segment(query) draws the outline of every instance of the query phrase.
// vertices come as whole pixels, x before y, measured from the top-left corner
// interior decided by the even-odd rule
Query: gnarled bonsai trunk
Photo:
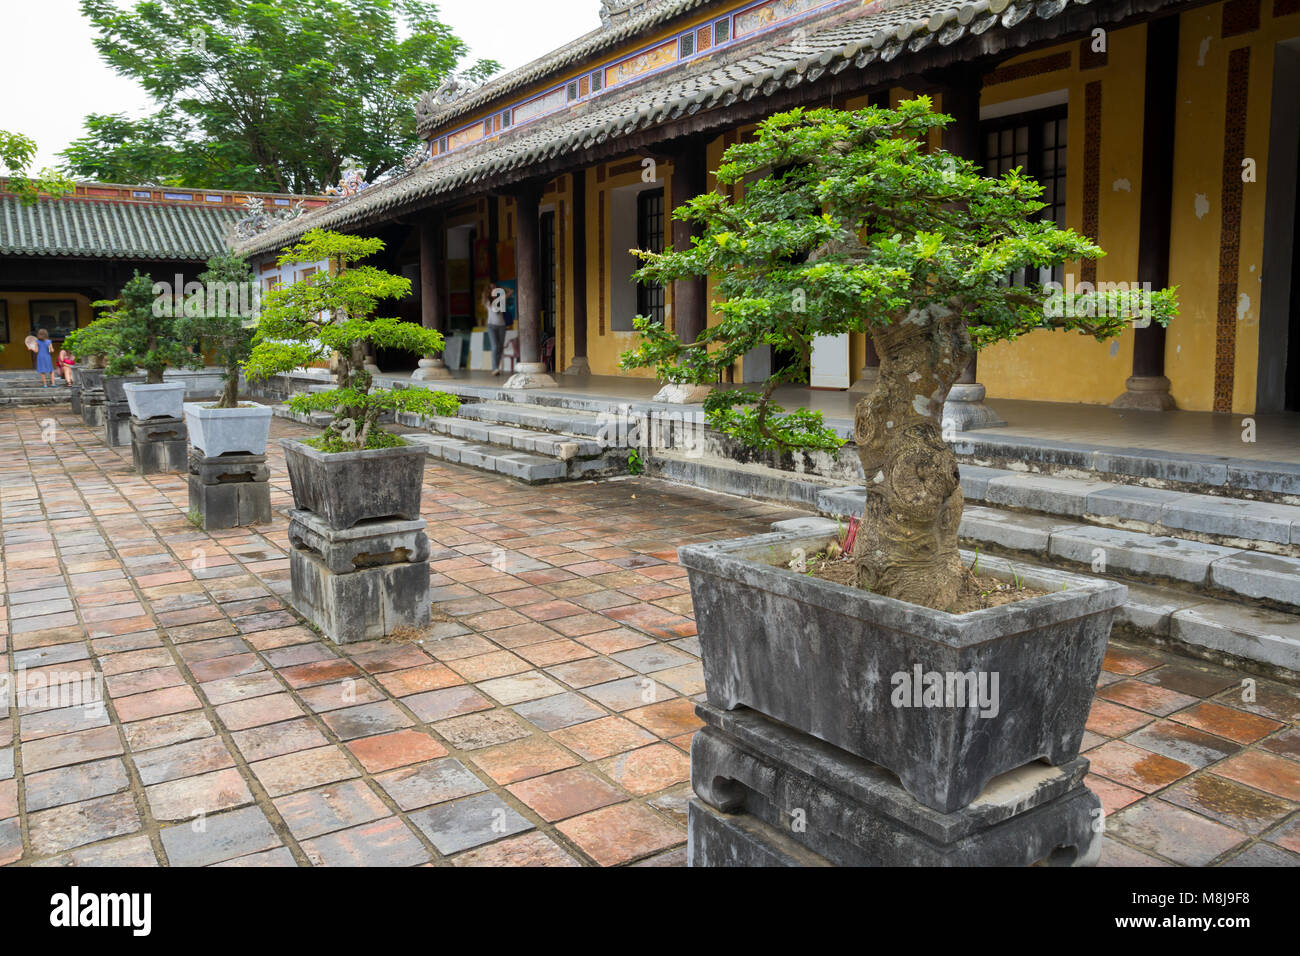
[[[221,396],[217,404],[218,408],[235,408],[238,404],[239,371],[237,367],[227,369]]]
[[[955,454],[943,439],[941,418],[944,398],[974,353],[963,314],[934,305],[895,319],[894,323],[871,333],[880,358],[879,383],[856,407],[855,436],[868,488],[864,518],[856,538],[853,557],[857,565],[859,586],[904,601],[944,610],[955,602],[962,578],[957,535],[963,503]]]

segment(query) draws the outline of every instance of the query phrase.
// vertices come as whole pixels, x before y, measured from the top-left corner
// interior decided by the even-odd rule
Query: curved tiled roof
[[[707,59],[629,87],[627,92],[504,133],[498,138],[425,163],[409,172],[270,230],[238,247],[243,254],[255,254],[288,245],[310,228],[345,228],[383,215],[399,206],[410,206],[442,196],[463,195],[468,187],[490,178],[501,179],[517,171],[524,180],[529,166],[576,150],[588,148],[687,115],[775,93],[844,69],[894,61],[933,45],[948,46],[965,37],[1012,29],[1029,17],[1050,20],[1069,8],[1088,5],[1094,0],[976,0],[958,7],[948,0],[880,0],[846,18],[842,13],[808,24],[803,36],[778,39],[770,47],[738,51],[729,58]],[[1145,0],[1153,9],[1179,0]]]
[[[229,248],[226,236],[236,220],[245,214],[243,207],[182,205],[165,203],[43,197],[34,205],[24,207],[16,196],[0,194],[0,255],[16,255],[202,261]]]

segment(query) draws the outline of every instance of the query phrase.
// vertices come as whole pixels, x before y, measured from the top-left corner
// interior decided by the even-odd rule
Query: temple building
[[[236,239],[235,224],[249,218],[250,200],[271,221],[275,210],[302,211],[329,203],[327,198],[139,185],[79,183],[72,194],[59,197],[42,196],[36,204],[25,205],[0,182],[0,371],[34,369],[34,354],[23,345],[27,336],[44,327],[56,343],[94,318],[91,302],[116,298],[136,270],[159,282],[194,281],[209,257],[226,252]]]
[[[605,0],[599,29],[478,87],[453,80],[423,97],[417,110],[424,150],[403,173],[291,221],[274,225],[241,245],[272,283],[286,278],[272,258],[312,226],[380,236],[387,242],[381,265],[411,277],[415,290],[400,314],[448,333],[448,355],[425,363],[423,378],[446,375],[445,367],[481,368],[481,288],[504,285],[515,290],[519,353],[511,387],[546,387],[578,375],[649,375],[619,370],[619,355],[634,344],[633,316],[652,315],[689,340],[711,321],[708,283],[682,280],[665,289],[630,280],[637,261],[628,250],[689,243],[690,230],[669,215],[686,198],[712,188],[723,149],[749,135],[762,118],[791,107],[888,105],[923,93],[954,120],[936,144],[978,162],[991,174],[1022,166],[1044,185],[1045,215],[1099,242],[1107,256],[1066,270],[1063,281],[1178,286],[1182,314],[1167,328],[1132,329],[1110,343],[1047,330],[985,349],[965,377],[997,398],[1240,413],[1300,410],[1300,189],[1300,0],[982,0],[961,4],[932,0]],[[870,382],[877,359],[863,335],[819,339],[809,371],[809,387],[847,389]],[[757,351],[736,364],[729,377],[734,382],[761,380],[780,357]],[[412,370],[415,356],[379,355],[383,371]]]

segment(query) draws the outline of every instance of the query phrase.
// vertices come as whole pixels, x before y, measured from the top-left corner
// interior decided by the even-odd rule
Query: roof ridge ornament
[[[299,200],[290,207],[267,211],[263,196],[246,195],[244,201],[247,212],[244,218],[236,221],[235,232],[238,239],[243,240],[250,239],[280,223],[298,218],[304,211],[304,200]]]

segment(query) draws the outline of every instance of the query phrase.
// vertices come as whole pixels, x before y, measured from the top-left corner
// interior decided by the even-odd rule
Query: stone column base
[[[879,379],[879,366],[864,366],[861,371],[860,376],[849,388],[849,394],[861,395],[870,392],[875,386]]]
[[[925,807],[904,791],[896,777],[877,766],[751,710],[724,711],[702,703],[696,711],[707,723],[693,738],[691,752],[693,798],[688,809],[688,866],[967,866],[1093,866],[1100,856],[1099,799],[1083,784],[1089,762],[1081,756],[1058,768],[1035,762],[994,779],[974,803],[947,814]],[[917,753],[916,760],[934,759],[931,754]]]
[[[130,427],[131,415],[128,402],[105,402],[100,407],[101,422],[104,430],[104,439],[106,444],[111,447],[125,446],[131,442],[132,438]]]
[[[74,384],[70,390],[70,400],[71,412],[75,415],[81,415],[82,411],[82,404],[81,400],[82,386],[78,384]]]
[[[662,386],[651,400],[657,402],[676,404],[698,404],[704,402],[713,389],[707,385],[679,384],[668,383]]]
[[[1170,394],[1171,382],[1166,376],[1130,376],[1125,383],[1126,391],[1111,403],[1111,408],[1151,411],[1168,411],[1177,409],[1175,401]]]
[[[80,411],[84,425],[91,428],[98,428],[103,426],[105,415],[105,398],[102,389],[87,389],[83,387],[81,398],[81,406]]]
[[[272,520],[269,479],[265,455],[229,454],[211,458],[192,448],[188,460],[189,474],[188,485],[190,513],[198,515],[198,524],[205,530],[217,530],[268,523]]]
[[[421,358],[416,369],[411,376],[412,380],[420,381],[427,380],[445,380],[453,378],[451,371],[445,367],[443,359],[439,358]]]
[[[983,385],[976,383],[957,383],[952,386],[943,408],[942,421],[944,430],[963,431],[982,428],[1005,426],[1007,422],[984,403],[986,391]]]
[[[545,363],[516,363],[513,374],[503,384],[503,388],[516,389],[557,387],[557,383],[552,375],[548,372]]]
[[[587,356],[575,356],[562,374],[568,376],[590,376],[591,372]]]
[[[188,472],[188,431],[184,420],[179,418],[153,418],[142,421],[131,417],[130,429],[134,469],[140,474]]]
[[[423,630],[430,622],[429,547],[423,519],[369,522],[345,531],[334,529],[312,513],[296,510],[290,511],[290,539],[291,604],[326,636],[339,644],[382,638],[402,627]]]

